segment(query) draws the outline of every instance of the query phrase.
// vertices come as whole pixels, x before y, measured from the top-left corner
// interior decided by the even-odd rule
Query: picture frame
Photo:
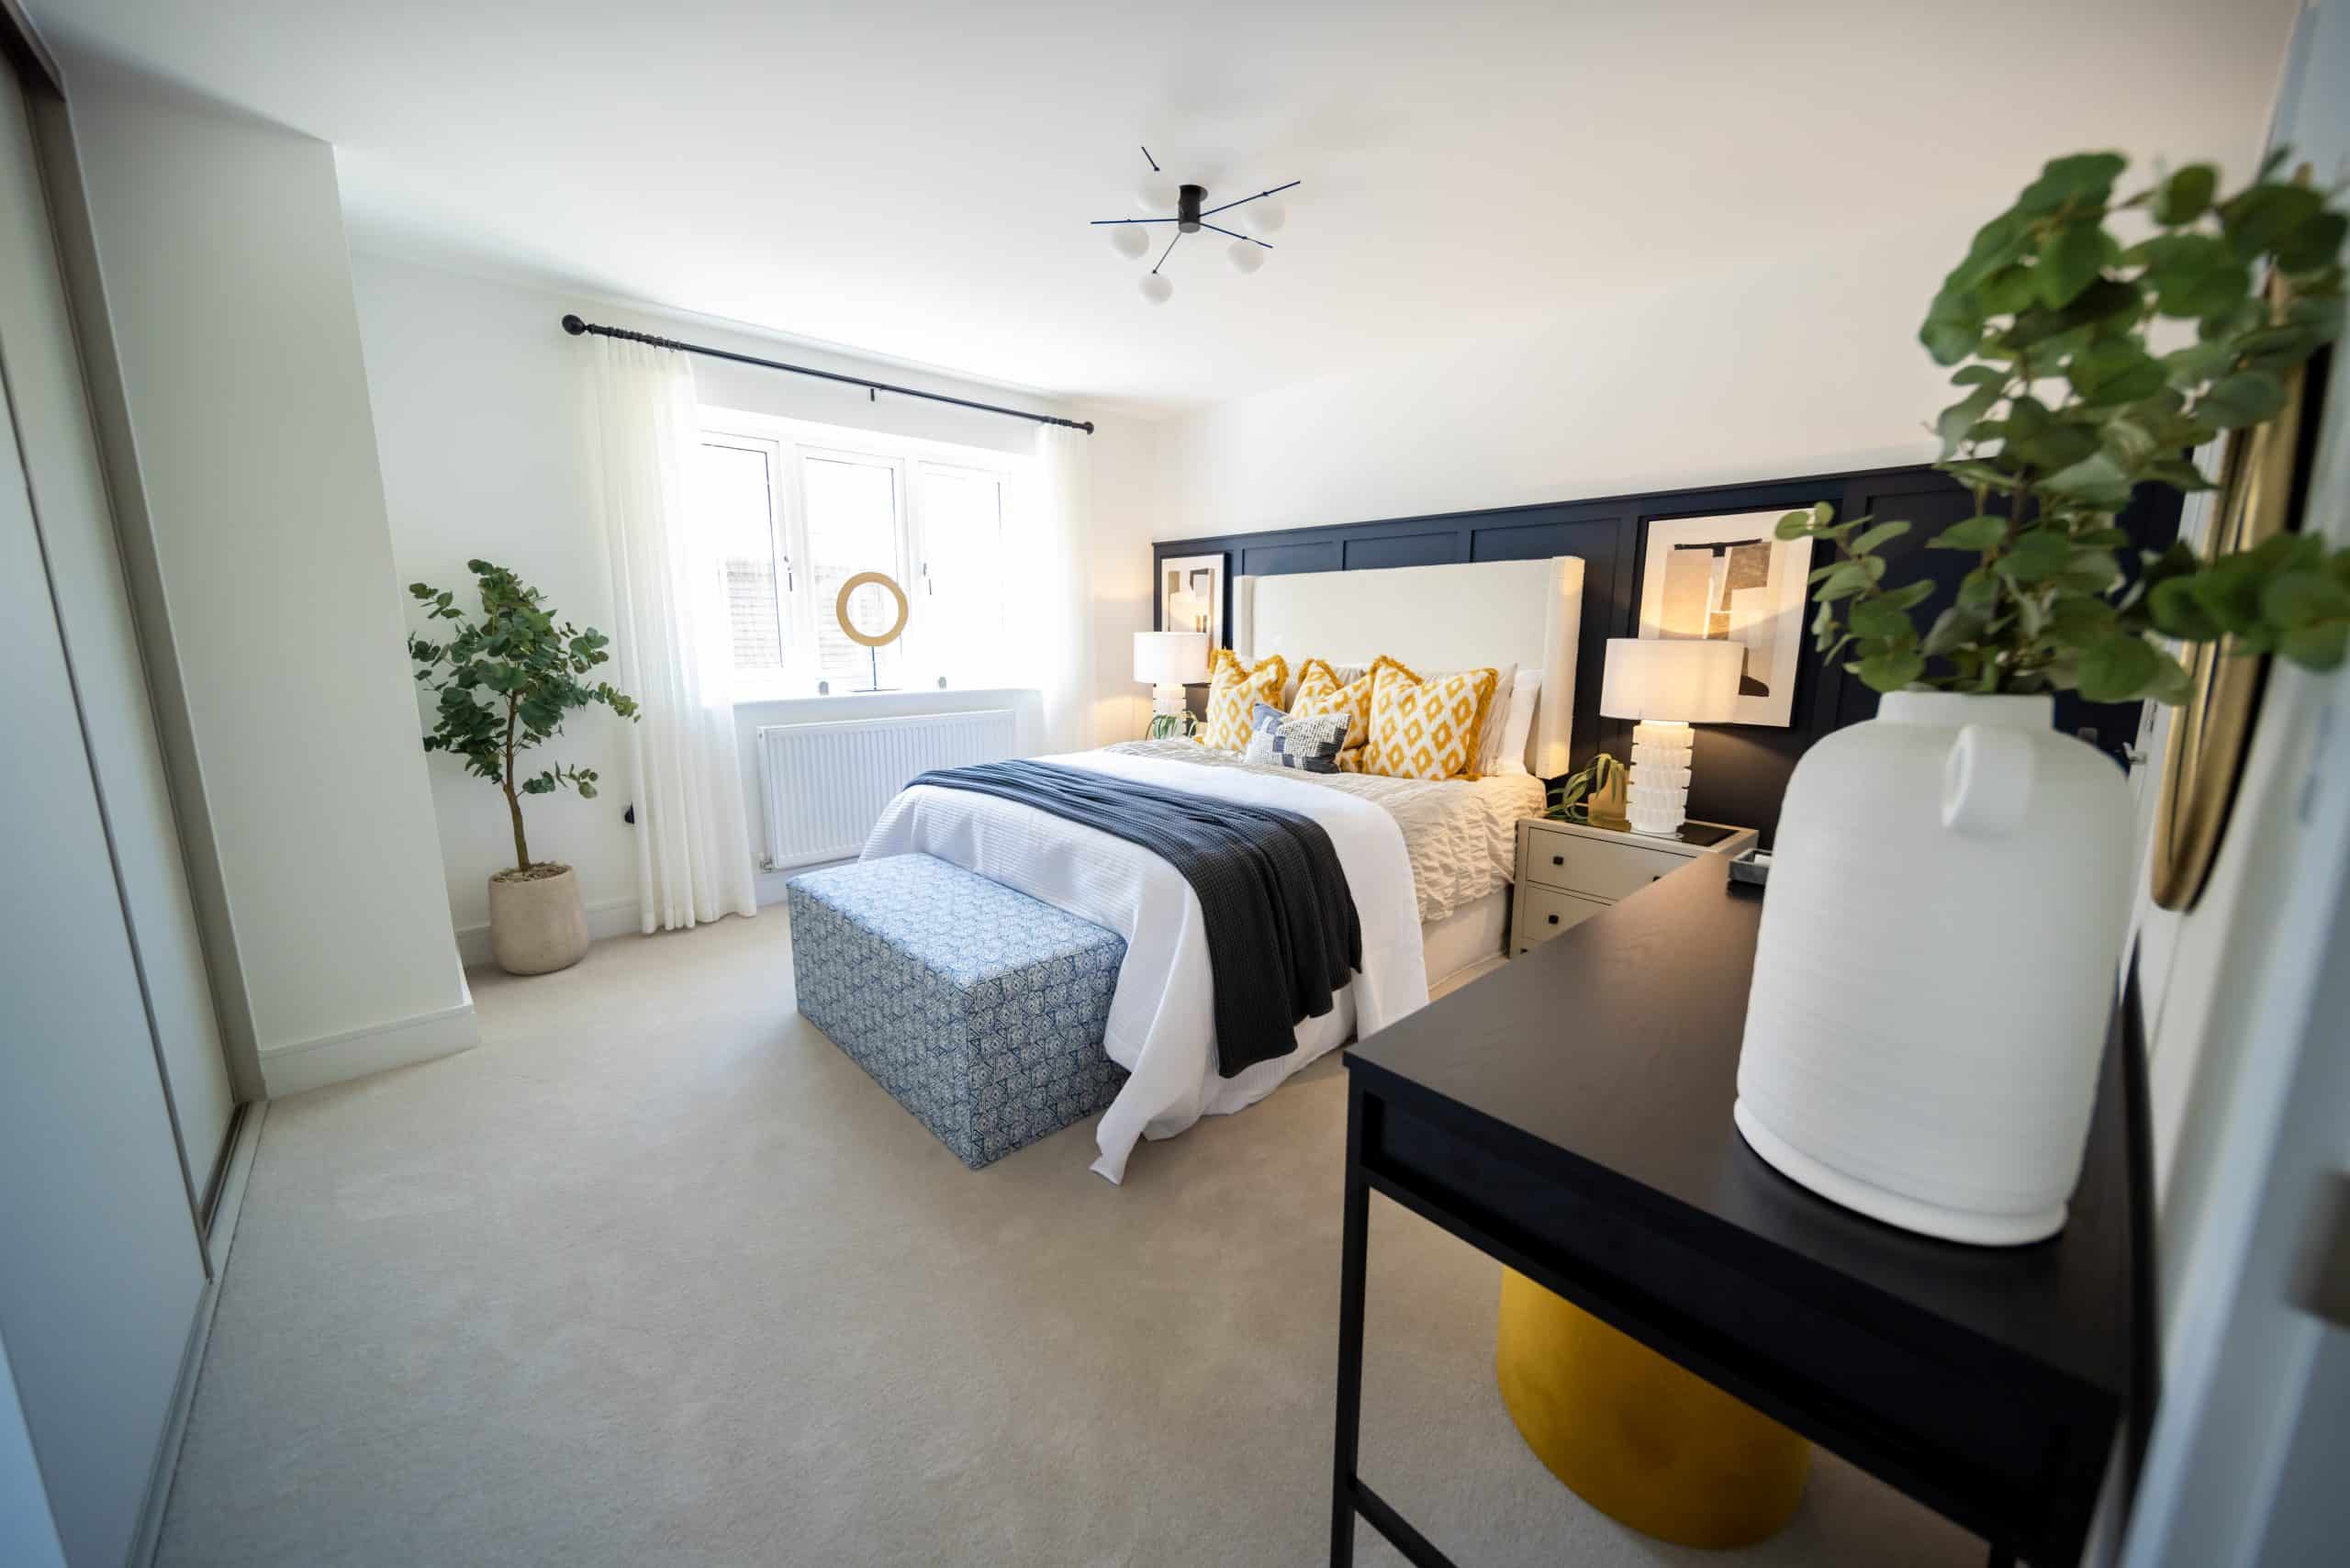
[[[1211,650],[1225,646],[1225,618],[1227,556],[1222,553],[1162,558],[1158,566],[1158,631],[1205,631]]]
[[[1638,636],[1646,638],[1712,638],[1743,644],[1748,650],[1733,723],[1787,728],[1792,723],[1794,693],[1804,645],[1811,539],[1777,539],[1774,526],[1787,509],[1716,516],[1655,519],[1649,522],[1643,558]]]

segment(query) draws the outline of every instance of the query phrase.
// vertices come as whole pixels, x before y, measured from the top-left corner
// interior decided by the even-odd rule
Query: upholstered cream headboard
[[[1237,577],[1233,583],[1233,649],[1250,662],[1278,652],[1294,666],[1315,655],[1335,664],[1365,663],[1383,654],[1419,670],[1452,670],[1511,662],[1543,675],[1527,759],[1530,772],[1550,778],[1568,772],[1584,564],[1579,557]]]

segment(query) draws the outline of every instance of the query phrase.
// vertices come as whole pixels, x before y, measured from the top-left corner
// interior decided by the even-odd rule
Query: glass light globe
[[[1146,274],[1139,282],[1140,292],[1146,299],[1154,304],[1164,304],[1170,298],[1173,291],[1170,280],[1156,272]]]
[[[1255,232],[1269,235],[1278,231],[1285,222],[1286,213],[1284,206],[1276,200],[1263,199],[1248,204],[1239,209],[1246,221],[1246,226]]]
[[[1268,252],[1264,247],[1247,240],[1234,240],[1225,250],[1227,259],[1235,270],[1245,275],[1256,273],[1262,265]]]
[[[1135,204],[1138,216],[1165,217],[1175,215],[1180,206],[1180,194],[1177,182],[1164,177],[1153,176],[1141,181],[1135,193]]]
[[[1133,224],[1107,225],[1110,244],[1118,254],[1129,260],[1138,259],[1147,253],[1149,246],[1148,235],[1143,226]]]

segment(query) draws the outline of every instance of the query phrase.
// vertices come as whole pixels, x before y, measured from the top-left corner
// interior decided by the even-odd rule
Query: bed
[[[1299,1023],[1293,1050],[1226,1077],[1219,1073],[1207,999],[1213,995],[1201,906],[1191,886],[1160,857],[1123,839],[990,796],[917,784],[895,798],[869,836],[863,857],[927,852],[1117,932],[1127,941],[1104,1048],[1131,1076],[1097,1126],[1095,1171],[1117,1182],[1137,1141],[1175,1136],[1203,1116],[1242,1110],[1330,1049],[1393,1023],[1427,1003],[1432,984],[1502,953],[1516,819],[1539,812],[1545,778],[1566,772],[1583,577],[1581,560],[1556,558],[1235,579],[1233,647],[1245,658],[1388,655],[1426,671],[1510,664],[1541,672],[1542,684],[1519,771],[1440,783],[1257,767],[1188,741],[1134,742],[1046,760],[1120,778],[1308,815],[1330,835],[1362,924],[1362,962],[1328,1013]]]

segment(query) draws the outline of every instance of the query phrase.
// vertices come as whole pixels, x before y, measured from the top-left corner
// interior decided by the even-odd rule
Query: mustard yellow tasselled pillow
[[[1206,746],[1245,752],[1252,732],[1250,721],[1255,705],[1260,701],[1278,708],[1289,670],[1282,655],[1271,655],[1252,667],[1244,666],[1229,649],[1215,649],[1210,661],[1211,685],[1206,721],[1196,737]]]
[[[1358,765],[1369,734],[1371,702],[1378,665],[1352,682],[1341,684],[1335,667],[1320,658],[1309,657],[1304,663],[1290,712],[1294,717],[1344,714],[1348,722],[1347,735],[1337,762],[1341,771],[1360,771]]]
[[[1360,771],[1400,778],[1438,779],[1476,776],[1477,746],[1498,678],[1497,669],[1483,668],[1425,680],[1402,665],[1384,659],[1375,669],[1369,738]]]

